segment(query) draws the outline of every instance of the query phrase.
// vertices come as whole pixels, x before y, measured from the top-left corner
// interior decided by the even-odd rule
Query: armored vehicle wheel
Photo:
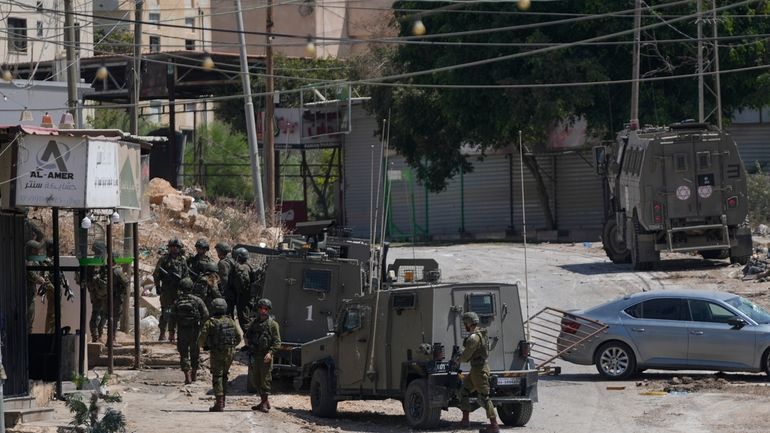
[[[617,380],[627,379],[636,372],[636,360],[632,349],[622,342],[616,341],[610,341],[599,347],[594,356],[594,362],[600,375],[608,379]]]
[[[310,385],[310,390],[311,410],[314,415],[326,418],[335,416],[337,409],[337,402],[334,397],[331,387],[329,374],[327,370],[323,368],[318,368],[313,373]]]
[[[618,228],[615,216],[614,214],[609,216],[604,225],[602,235],[603,247],[608,257],[613,263],[618,264],[629,263],[631,258],[629,250],[626,243],[617,239],[617,232]]]
[[[498,409],[498,414],[501,420],[506,426],[517,427],[525,426],[530,419],[533,411],[533,403],[529,401],[505,404]]]
[[[750,256],[732,256],[730,257],[730,261],[733,265],[734,264],[746,265],[748,262],[750,258]]]
[[[638,236],[642,231],[641,225],[635,215],[632,221],[633,227],[632,233],[631,258],[631,262],[633,265],[633,269],[637,271],[648,271],[652,269],[654,262],[641,262],[639,257],[640,255],[639,250],[640,248],[639,243]]]
[[[412,427],[421,429],[428,428],[435,426],[440,421],[441,408],[430,408],[430,398],[428,391],[427,383],[425,379],[414,379],[408,386],[404,398],[403,404],[406,417],[408,422]]]
[[[699,254],[705,259],[725,259],[729,257],[729,250],[724,249],[720,250],[711,250],[699,251]]]

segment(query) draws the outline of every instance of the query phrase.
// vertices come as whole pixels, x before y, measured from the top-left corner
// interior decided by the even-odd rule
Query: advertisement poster
[[[118,141],[101,138],[88,138],[88,165],[86,195],[86,208],[114,208],[118,206],[119,202],[118,157]]]
[[[77,208],[84,207],[85,203],[87,147],[87,139],[82,137],[38,136],[28,135],[19,138],[18,146],[16,192],[16,206],[31,206]]]

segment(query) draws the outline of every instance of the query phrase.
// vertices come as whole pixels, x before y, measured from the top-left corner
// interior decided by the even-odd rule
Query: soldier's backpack
[[[185,326],[194,325],[198,323],[201,319],[197,304],[191,296],[187,295],[183,295],[176,301],[175,308],[176,315],[175,317],[178,324]]]
[[[226,317],[223,317],[215,319],[215,328],[207,336],[207,345],[210,349],[217,350],[222,350],[234,347],[236,340],[236,333],[237,333],[234,322],[230,319]]]

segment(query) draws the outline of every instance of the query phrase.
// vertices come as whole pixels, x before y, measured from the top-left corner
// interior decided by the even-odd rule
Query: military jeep
[[[397,399],[402,401],[408,423],[414,428],[428,428],[438,423],[442,411],[459,404],[458,393],[464,372],[471,370],[469,365],[456,366],[452,361],[467,334],[461,320],[464,311],[474,311],[480,316],[480,326],[488,329],[491,398],[503,423],[512,426],[523,426],[529,421],[537,394],[538,375],[529,358],[530,343],[526,342],[517,285],[477,284],[460,284],[414,285],[383,290],[344,301],[332,332],[327,336],[302,345],[302,380],[309,384],[312,413],[323,418],[335,416],[338,401]]]

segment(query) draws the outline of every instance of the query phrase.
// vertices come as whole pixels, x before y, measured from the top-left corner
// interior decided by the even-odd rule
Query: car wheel
[[[533,403],[529,400],[524,402],[519,402],[502,405],[498,410],[498,414],[501,420],[506,426],[517,427],[525,426],[530,419],[533,411]]]
[[[318,368],[313,373],[310,385],[310,390],[311,410],[314,415],[326,418],[335,416],[337,409],[337,402],[335,399],[331,388],[329,374],[327,370],[323,368]]]
[[[441,408],[432,408],[430,405],[430,398],[428,394],[427,383],[425,379],[414,379],[408,386],[404,398],[403,404],[407,421],[412,427],[421,429],[428,428],[435,426],[440,421]]]
[[[594,358],[594,362],[600,375],[606,378],[616,380],[627,379],[636,372],[636,362],[634,353],[626,344],[619,342],[608,342],[599,347]]]
[[[761,362],[761,366],[762,370],[766,375],[770,376],[770,348],[769,348],[767,349],[766,349],[762,356]]]

